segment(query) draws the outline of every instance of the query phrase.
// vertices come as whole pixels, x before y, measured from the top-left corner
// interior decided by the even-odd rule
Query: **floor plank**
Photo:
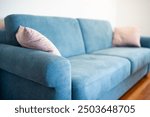
[[[150,100],[150,74],[149,74],[146,76],[141,80],[132,88],[124,95],[119,99],[122,100]]]

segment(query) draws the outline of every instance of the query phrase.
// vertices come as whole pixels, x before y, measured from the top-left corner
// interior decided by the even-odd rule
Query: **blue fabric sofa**
[[[100,20],[84,19],[78,19],[58,17],[38,16],[28,15],[15,14],[5,17],[5,29],[0,31],[0,99],[53,99],[68,100],[72,99],[85,100],[118,99],[134,85],[145,75],[149,72],[150,58],[150,37],[141,37],[141,48],[131,47],[112,47],[112,40],[113,32],[111,26],[109,22]],[[47,53],[42,51],[24,48],[20,46],[16,40],[15,35],[19,25],[27,26],[32,28],[40,32],[51,40],[55,45],[58,49],[62,55],[62,57]]]

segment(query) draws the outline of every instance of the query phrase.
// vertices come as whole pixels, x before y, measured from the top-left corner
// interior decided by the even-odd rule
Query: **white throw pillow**
[[[60,52],[58,50],[52,42],[47,38],[39,32],[31,28],[27,27],[20,26],[16,34],[16,38],[19,44],[24,47],[29,48],[40,50],[48,52],[56,55],[61,56]]]
[[[116,27],[114,31],[113,44],[113,46],[133,46],[138,47],[142,46],[140,44],[140,32],[138,28],[134,27]]]

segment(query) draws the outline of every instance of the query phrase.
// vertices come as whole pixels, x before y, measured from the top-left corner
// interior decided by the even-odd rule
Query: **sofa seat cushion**
[[[128,59],[131,63],[131,73],[135,73],[136,71],[140,69],[146,65],[150,63],[150,49],[144,48],[127,47],[126,47],[113,47],[115,48],[111,48],[107,49],[94,52],[93,54],[100,55],[116,56],[123,58],[124,58]]]
[[[128,60],[123,58],[117,57],[112,56],[110,57],[103,55],[97,56],[99,55],[90,55],[86,54],[86,55],[75,56],[70,58],[69,59],[71,63],[72,73],[72,90],[73,94],[72,95],[72,99],[97,99],[103,95],[104,92],[109,91],[109,90],[117,85],[126,78],[130,75],[130,69],[131,65],[129,61]]]

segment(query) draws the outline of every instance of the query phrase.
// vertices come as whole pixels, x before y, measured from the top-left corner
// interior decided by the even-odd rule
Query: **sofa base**
[[[118,85],[109,91],[104,94],[104,95],[99,98],[101,100],[114,100],[118,99],[124,94],[132,87],[141,79],[148,73],[148,66],[145,66],[145,67],[139,70],[135,73],[123,81]]]
[[[8,72],[1,70],[0,70],[0,99],[8,99],[6,100],[13,99],[17,99],[21,100],[32,99],[37,100],[35,99],[42,100],[53,100],[54,98],[55,92],[56,91],[52,88],[45,87],[32,81],[27,80],[23,78],[21,78]],[[114,100],[118,99],[125,93],[135,84],[141,79],[142,79],[144,75],[146,75],[148,70],[148,66],[145,66],[145,67],[141,69],[135,73],[134,74],[123,81],[118,85],[112,89],[108,92],[107,92],[102,96],[98,99],[101,100]],[[2,76],[3,74],[3,77],[1,77]]]
[[[5,100],[3,99],[8,100],[53,100],[56,92],[54,88],[50,88],[46,87],[34,82],[20,77],[5,71],[0,69],[0,99]]]

